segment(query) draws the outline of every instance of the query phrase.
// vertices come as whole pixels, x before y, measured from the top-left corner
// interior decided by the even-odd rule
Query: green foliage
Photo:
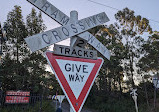
[[[115,13],[115,17],[117,21],[120,25],[120,32],[122,36],[123,43],[125,47],[124,66],[125,75],[128,77],[131,82],[133,88],[135,86],[134,81],[134,74],[137,69],[140,69],[135,67],[138,65],[138,61],[144,53],[142,47],[144,45],[146,37],[145,39],[144,34],[148,33],[151,34],[152,34],[152,29],[149,24],[149,20],[140,16],[141,15],[136,16],[134,12],[134,11],[131,10],[127,8],[126,8],[121,11],[118,11],[116,15]]]
[[[94,97],[95,101],[90,105],[89,104],[90,102],[89,101],[90,97],[88,97],[88,99],[86,103],[87,106],[91,108],[93,108],[97,110],[100,110],[100,112],[133,112],[135,111],[134,104],[134,103],[130,95],[128,94],[122,95],[124,96],[119,96],[120,92],[119,94],[115,94],[107,95],[109,94],[103,95],[95,95]]]
[[[157,56],[159,56],[157,49],[159,48],[159,44],[155,41],[158,40],[158,33],[157,32],[151,36],[152,32],[152,28],[151,28],[147,19],[140,16],[136,16],[133,10],[126,8],[118,12],[115,16],[117,21],[115,24],[107,26],[99,26],[89,31],[95,35],[97,39],[103,43],[109,50],[111,53],[111,58],[109,61],[105,59],[102,67],[97,78],[86,103],[88,107],[94,108],[103,112],[134,112],[135,110],[134,103],[130,95],[130,88],[138,88],[138,94],[139,112],[149,112],[153,105],[149,105],[154,96],[154,88],[150,78],[150,74],[148,73],[149,69],[156,71],[158,70],[158,65]],[[134,77],[141,77],[140,83],[142,83],[135,87],[134,81]],[[150,36],[147,42],[146,40],[145,34]],[[125,75],[127,79],[125,82],[123,79]],[[100,53],[98,56],[102,56]]]
[[[86,106],[92,109],[99,110],[101,112],[135,112],[135,105],[133,100],[130,94],[130,92],[124,93],[122,95],[118,92],[113,93],[111,92],[103,94],[102,94],[98,91],[99,92],[95,92],[94,90],[91,90],[91,93],[89,95],[87,100],[86,101]],[[153,84],[149,82],[147,82],[148,95],[150,104],[150,108],[149,106],[147,106],[145,95],[144,88],[144,84],[142,83],[137,89],[138,97],[137,102],[138,100],[138,106],[139,112],[157,112],[157,110],[159,107],[157,106],[155,110],[153,107],[153,96],[154,98],[153,91],[154,91]],[[159,91],[157,91],[157,98],[159,98]],[[159,100],[157,100],[157,104],[158,106],[158,102]]]
[[[7,108],[0,108],[0,111],[3,112],[36,112],[40,111],[40,104],[41,106],[41,112],[55,112],[55,108],[50,104],[53,102],[49,101],[42,101],[42,103],[40,102],[36,102],[36,104],[32,105],[31,104],[23,105],[18,104],[20,105],[8,105]]]
[[[120,36],[118,29],[113,25],[109,25],[111,26],[99,26],[89,31],[94,34],[98,40],[102,42],[102,44],[108,48],[111,53],[111,57],[109,61],[105,59],[101,54],[98,54],[99,57],[103,57],[105,60],[104,59],[104,63],[99,73],[99,74],[98,78],[96,82],[100,91],[107,92],[112,90],[113,91],[119,90],[122,91],[121,84],[121,83],[123,79],[123,70],[121,66],[122,62],[121,60],[124,58],[123,52],[124,48],[122,41],[121,34]]]
[[[139,67],[144,71],[147,72],[151,71],[156,72],[158,72],[159,68],[159,60],[158,62],[159,56],[159,40],[158,42],[159,38],[159,34],[157,32],[153,32],[155,33],[151,36],[149,36],[149,39],[147,41],[143,46],[144,52],[145,52],[144,56],[140,59],[139,63]]]
[[[33,8],[30,14],[26,17],[26,23],[24,22],[21,9],[20,6],[15,6],[13,10],[12,11],[8,13],[7,19],[5,23],[6,23],[8,27],[7,30],[7,37],[8,39],[5,48],[6,51],[5,56],[2,60],[2,69],[0,69],[0,73],[3,91],[12,90],[17,90],[30,91],[34,93],[45,94],[49,94],[49,92],[53,90],[49,87],[56,83],[57,87],[59,87],[56,80],[52,81],[49,79],[55,79],[55,78],[52,73],[46,71],[46,68],[47,62],[44,56],[43,55],[43,51],[47,50],[46,49],[40,50],[33,53],[32,54],[24,40],[27,36],[29,36],[42,32],[46,29],[46,26],[44,25],[42,17],[41,12],[37,14],[37,12]]]

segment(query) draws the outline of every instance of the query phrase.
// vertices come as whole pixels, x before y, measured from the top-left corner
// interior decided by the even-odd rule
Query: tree
[[[159,73],[159,65],[158,67],[159,63],[159,40],[158,42],[159,38],[159,34],[158,32],[154,32],[152,36],[149,36],[148,40],[147,40],[143,46],[144,54],[144,56],[140,59],[139,63],[139,67],[144,71],[146,72],[153,71],[151,72],[156,72],[156,74]]]
[[[127,8],[126,8],[121,11],[118,11],[115,15],[116,20],[119,22],[121,29],[120,27],[120,32],[123,38],[123,42],[126,49],[125,50],[125,61],[124,65],[125,73],[129,78],[131,81],[132,87],[134,87],[134,75],[136,72],[136,65],[141,56],[142,53],[143,55],[143,50],[141,48],[144,43],[144,39],[145,39],[143,35],[144,33],[148,33],[150,34],[152,33],[152,29],[149,24],[149,20],[145,19],[147,18],[142,18],[140,15],[136,16],[135,17],[134,11],[131,10]]]
[[[122,93],[122,89],[121,85],[123,80],[123,69],[121,65],[122,65],[122,61],[124,57],[123,58],[124,54],[123,56],[124,47],[121,39],[122,39],[120,34],[117,28],[117,26],[113,25],[108,26],[110,27],[106,27],[101,29],[101,33],[103,32],[102,36],[103,35],[108,35],[107,38],[105,37],[108,43],[105,43],[105,44],[108,48],[111,53],[111,56],[110,61],[106,61],[105,59],[105,61],[103,69],[107,74],[108,86],[109,84],[108,88],[109,92],[111,90],[116,91],[120,90],[120,93]],[[103,42],[102,39],[101,41]],[[105,69],[106,68],[108,69]]]
[[[29,88],[33,91],[36,92],[40,90],[41,89],[43,89],[40,83],[44,83],[45,77],[43,76],[47,74],[45,70],[47,68],[45,67],[47,63],[46,60],[43,55],[43,51],[42,50],[36,51],[38,52],[31,53],[26,44],[25,45],[26,47],[25,52],[27,52],[28,53],[24,56],[26,57],[24,61],[25,62],[27,62],[26,66],[27,64],[29,69],[29,74],[28,78],[29,76],[28,82],[31,82],[27,84],[27,88]],[[28,34],[28,36],[31,36],[38,33],[43,32],[46,28],[46,27],[43,23],[43,18],[42,20],[41,11],[37,16],[37,11],[36,13],[35,9],[32,9],[31,13],[27,16],[26,21],[26,26]],[[46,50],[45,48],[44,50]]]
[[[10,46],[6,46],[6,57],[4,58],[3,65],[4,68],[2,68],[3,70],[3,80],[4,78],[2,87],[3,85],[8,85],[7,88],[3,88],[6,89],[12,90],[16,89],[16,90],[20,89],[21,81],[21,76],[23,76],[21,69],[25,69],[24,68],[21,63],[22,63],[23,57],[23,45],[22,47],[23,40],[27,35],[27,33],[25,25],[23,21],[23,17],[21,13],[23,13],[22,12],[19,6],[15,6],[13,10],[10,12],[8,14],[7,18],[6,23],[8,27],[7,32],[8,43],[6,44],[9,45],[10,43]],[[8,68],[12,68],[11,69],[10,73],[8,73]],[[10,63],[10,62],[6,61],[9,60],[11,61],[11,66]],[[7,80],[13,80],[9,82]],[[9,84],[4,84],[7,83]],[[9,63],[6,63],[7,62]]]
[[[150,72],[152,72],[156,75],[157,75],[158,78],[159,74],[158,76],[159,72],[159,40],[158,42],[159,38],[159,33],[155,31],[153,34],[154,35],[149,36],[148,40],[146,41],[142,47],[143,47],[144,55],[139,61],[138,66],[139,68],[140,66],[140,72],[141,70],[142,74],[150,74]],[[144,77],[143,80],[145,85],[145,90],[147,102],[148,106],[149,105],[147,92],[146,83],[144,80],[146,80],[148,79]],[[154,97],[154,109],[155,107],[156,101],[156,97]],[[154,96],[156,96],[156,89],[155,87]]]
[[[102,54],[98,54],[99,57],[103,57],[104,61],[104,63],[99,73],[99,75],[95,84],[99,86],[96,86],[101,93],[102,94],[106,92],[107,93],[112,91],[116,91],[120,90],[121,94],[122,92],[122,86],[121,86],[123,78],[123,70],[121,64],[122,66],[122,60],[124,55],[123,54],[124,48],[123,44],[121,40],[122,39],[120,34],[118,30],[115,25],[105,26],[102,25],[90,30],[91,33],[95,35],[98,40],[102,42],[102,44],[108,48],[111,53],[111,57],[110,60],[104,59],[106,58],[101,55]]]
[[[38,15],[34,8],[31,12],[27,17],[26,20],[26,25],[24,22],[21,9],[20,6],[15,6],[13,10],[12,11],[8,13],[8,17],[7,18],[6,23],[8,27],[7,31],[8,43],[6,43],[6,51],[7,51],[3,60],[1,73],[3,74],[2,77],[3,85],[2,83],[3,90],[26,90],[30,91],[34,93],[43,93],[43,94],[49,90],[51,81],[50,82],[50,78],[52,78],[53,73],[46,72],[46,64],[47,64],[46,60],[43,55],[43,51],[47,49],[40,50],[36,52],[32,53],[31,52],[27,46],[27,45],[24,40],[27,36],[29,36],[42,32],[46,29],[46,27],[43,23],[41,12]],[[11,47],[8,46],[10,45]]]

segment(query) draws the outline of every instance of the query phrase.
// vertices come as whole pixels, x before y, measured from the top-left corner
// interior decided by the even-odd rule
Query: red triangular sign
[[[59,83],[69,102],[75,112],[80,112],[85,101],[94,82],[101,67],[103,63],[103,59],[101,58],[96,59],[98,60],[88,59],[78,58],[72,57],[68,57],[56,55],[51,52],[52,51],[47,51],[45,54],[49,64],[54,72],[57,79]]]

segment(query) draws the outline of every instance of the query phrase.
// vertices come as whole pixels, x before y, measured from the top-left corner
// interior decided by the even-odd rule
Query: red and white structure
[[[12,104],[17,104],[21,103],[26,104],[24,103],[29,103],[30,96],[30,92],[26,91],[7,91],[6,94],[5,103]]]
[[[45,54],[48,62],[54,72],[57,79],[71,106],[74,112],[80,112],[85,101],[88,95],[100,69],[103,63],[103,59],[101,58],[96,59],[98,60],[80,58],[70,57],[61,56],[53,54],[51,51],[47,51]]]

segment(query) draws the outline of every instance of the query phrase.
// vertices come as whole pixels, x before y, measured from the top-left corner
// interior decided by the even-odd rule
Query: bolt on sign
[[[93,35],[86,31],[87,30],[94,27],[102,24],[109,21],[109,19],[105,13],[101,13],[84,19],[77,21],[70,21],[69,17],[62,12],[53,5],[46,0],[26,0],[29,2],[46,14],[54,20],[58,22],[59,24],[63,25],[63,27],[57,28],[43,33],[26,38],[25,40],[28,45],[33,52],[40,49],[66,39],[72,36],[76,36],[84,40],[79,40],[79,45],[82,41],[83,44],[86,41],[96,49],[105,57],[109,60],[110,58],[110,53],[106,47],[93,36]],[[76,44],[78,44],[78,42],[73,42]],[[70,29],[72,31],[67,31]],[[34,37],[39,37],[37,38],[32,38]]]
[[[24,103],[29,103],[30,93],[31,92],[17,91],[7,91],[6,94],[5,103],[10,104],[17,104],[21,103],[26,104]]]
[[[103,63],[103,59],[101,58],[97,58],[96,60],[92,59],[88,59],[73,57],[60,56],[52,53],[51,51],[46,51],[45,55],[49,64],[54,72],[57,79],[59,83],[69,102],[72,108],[75,112],[80,112],[85,101],[88,95],[100,69]]]

